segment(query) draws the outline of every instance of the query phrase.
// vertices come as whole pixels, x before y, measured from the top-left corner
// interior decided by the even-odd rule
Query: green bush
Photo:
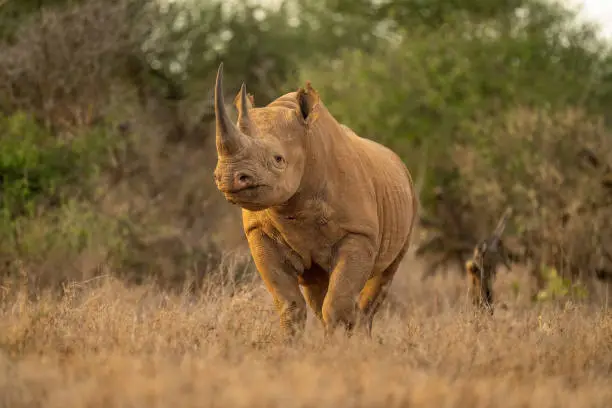
[[[105,151],[115,145],[114,133],[102,127],[94,128],[72,135],[54,135],[27,113],[19,112],[0,119],[0,215],[0,274],[5,278],[25,275],[28,281],[44,285],[61,282],[68,276],[75,277],[75,271],[69,269],[84,255],[92,261],[96,257],[101,262],[120,255],[123,243],[118,222],[87,202],[97,183],[97,176],[105,161]],[[85,276],[94,272],[85,267],[77,274]]]
[[[567,298],[584,299],[588,297],[588,290],[584,285],[579,282],[575,283],[568,279],[560,276],[555,268],[549,267],[542,267],[540,272],[544,281],[546,282],[545,286],[540,290],[537,293],[534,300],[541,302],[549,300],[554,300]]]
[[[67,192],[71,192],[71,197],[78,197],[80,193],[86,193],[86,181],[98,171],[101,153],[109,139],[107,132],[99,129],[91,129],[85,134],[66,140],[54,136],[33,120],[29,115],[20,112],[0,119],[0,192],[0,209],[2,218],[6,222],[22,216],[31,217],[36,213],[38,208],[55,207],[61,203]]]
[[[89,203],[71,200],[55,208],[48,209],[41,215],[28,218],[22,217],[4,225],[0,230],[0,270],[2,279],[24,279],[32,288],[45,287],[57,287],[66,281],[75,280],[79,281],[96,276],[117,265],[125,250],[125,242],[120,222],[114,218],[101,212]]]

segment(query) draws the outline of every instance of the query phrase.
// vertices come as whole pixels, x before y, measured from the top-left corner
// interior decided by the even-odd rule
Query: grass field
[[[196,297],[164,294],[150,286],[130,287],[110,278],[72,285],[61,300],[45,295],[33,300],[7,287],[0,308],[0,406],[7,407],[371,407],[603,407],[612,405],[612,314],[603,306],[562,303],[531,306],[523,294],[511,293],[510,282],[518,275],[501,273],[495,287],[506,308],[499,308],[493,318],[472,313],[462,279],[449,275],[421,283],[417,264],[409,258],[397,278],[391,300],[375,322],[373,340],[336,338],[324,345],[321,327],[309,317],[308,332],[300,345],[290,346],[278,342],[277,320],[268,295],[259,280],[230,294],[220,287]]]

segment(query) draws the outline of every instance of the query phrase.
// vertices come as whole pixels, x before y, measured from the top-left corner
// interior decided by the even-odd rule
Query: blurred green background
[[[504,236],[504,246],[516,263],[527,265],[541,285],[543,272],[552,268],[566,279],[599,282],[612,278],[610,207],[612,196],[611,154],[612,56],[609,43],[598,37],[596,28],[562,5],[544,0],[289,0],[263,3],[253,1],[55,0],[0,0],[0,273],[5,281],[26,281],[32,288],[59,287],[68,280],[80,280],[106,273],[118,274],[136,283],[151,280],[169,288],[196,290],[207,279],[239,281],[254,271],[240,226],[239,209],[227,204],[214,188],[212,173],[215,163],[212,91],[218,63],[224,61],[227,98],[233,98],[243,80],[260,106],[311,81],[332,113],[360,135],[382,142],[400,154],[416,179],[422,206],[421,223],[415,242],[418,256],[427,261],[426,278],[447,265],[459,270],[477,242],[491,232],[505,207],[512,206],[513,215]]]

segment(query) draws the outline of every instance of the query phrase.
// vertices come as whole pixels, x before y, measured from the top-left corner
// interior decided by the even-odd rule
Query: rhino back
[[[408,243],[413,229],[418,206],[412,178],[407,168],[401,159],[390,149],[372,140],[360,137],[349,128],[343,125],[343,127],[356,147],[356,152],[361,156],[360,160],[371,169],[369,173],[375,193],[379,226],[379,249],[377,261],[377,269],[384,269],[390,265],[401,251]]]

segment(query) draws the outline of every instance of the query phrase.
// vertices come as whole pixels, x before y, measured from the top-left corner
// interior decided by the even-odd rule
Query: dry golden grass
[[[452,407],[605,407],[612,401],[612,316],[606,308],[572,304],[535,306],[509,294],[508,281],[512,275],[501,274],[495,289],[508,308],[499,310],[493,318],[473,314],[462,281],[452,276],[420,283],[416,264],[408,260],[394,287],[393,302],[377,317],[374,340],[336,338],[325,345],[319,324],[309,319],[308,331],[302,342],[294,347],[277,342],[277,320],[268,295],[259,282],[232,295],[209,291],[198,297],[165,294],[149,286],[127,287],[117,280],[107,279],[71,286],[62,300],[45,295],[31,301],[17,291],[4,292],[0,308],[0,406],[15,407],[327,407],[403,406]]]

